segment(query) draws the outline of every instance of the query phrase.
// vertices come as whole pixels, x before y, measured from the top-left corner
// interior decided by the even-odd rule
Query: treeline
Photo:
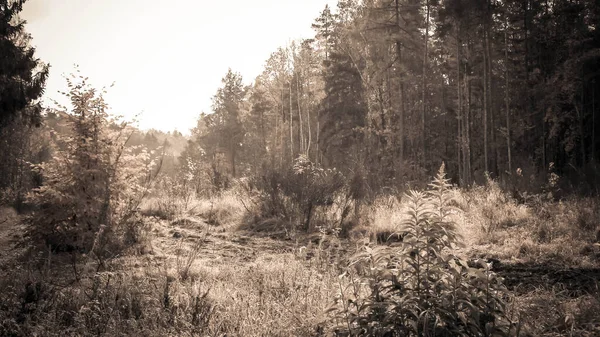
[[[11,203],[19,208],[25,199],[28,192],[43,184],[43,176],[34,169],[35,166],[49,161],[56,156],[57,152],[66,149],[60,144],[61,139],[75,136],[72,123],[75,117],[72,111],[65,107],[57,109],[48,107],[40,116],[40,125],[36,126],[25,122],[21,117],[11,120],[0,132],[0,139],[3,151],[0,155],[3,160],[0,164],[0,179],[1,201]],[[124,147],[134,149],[138,152],[142,149],[152,154],[153,159],[160,160],[162,174],[175,176],[179,169],[179,158],[187,144],[188,138],[178,131],[168,132],[157,130],[140,130],[132,126],[128,131]],[[117,122],[108,121],[106,127],[112,130],[117,130],[121,128]]]
[[[463,186],[484,182],[486,173],[508,185],[518,183],[535,190],[552,173],[585,192],[594,192],[598,176],[597,103],[600,50],[598,27],[600,16],[597,1],[387,0],[340,0],[335,11],[327,6],[312,24],[316,36],[278,49],[266,60],[263,72],[249,85],[245,85],[240,75],[230,69],[213,99],[212,112],[200,116],[189,141],[179,133],[133,132],[127,146],[145,145],[150,152],[166,147],[162,170],[197,180],[207,178],[212,185],[226,185],[226,177],[258,176],[268,170],[285,172],[300,156],[326,169],[337,168],[345,177],[364,176],[368,187],[373,191],[424,184],[443,161],[453,182]],[[71,117],[48,110],[45,114],[39,102],[50,68],[36,57],[23,22],[17,18],[24,1],[0,1],[0,44],[2,77],[0,85],[0,173],[1,199],[21,202],[30,189],[42,185],[42,177],[31,168],[52,158],[53,136],[70,132],[63,119]]]
[[[301,155],[315,163],[347,173],[366,172],[370,188],[399,187],[425,181],[444,161],[454,182],[466,186],[484,181],[486,173],[505,182],[520,180],[532,188],[540,184],[531,175],[545,179],[550,171],[564,177],[574,185],[589,186],[597,177],[597,105],[600,52],[600,8],[598,1],[468,0],[340,0],[335,11],[327,6],[314,22],[315,37],[293,43],[274,52],[265,63],[264,70],[250,86],[245,86],[240,75],[229,70],[213,100],[212,113],[201,115],[181,162],[212,164],[212,170],[236,176],[256,174],[262,167],[285,168]]]
[[[0,166],[0,182],[0,202],[12,204],[19,209],[26,200],[28,193],[44,184],[44,175],[36,166],[49,162],[61,152],[67,150],[64,139],[78,137],[77,132],[73,125],[77,117],[78,110],[65,107],[47,108],[39,115],[40,125],[36,126],[28,123],[19,116],[12,118],[0,131],[0,136],[3,151],[0,155],[2,159]],[[160,170],[162,174],[169,176],[175,176],[179,169],[179,157],[187,145],[188,138],[178,131],[168,132],[157,130],[141,130],[129,124],[126,132],[122,137],[124,148],[138,153],[144,151],[150,154],[153,160],[160,161]],[[103,118],[107,120],[100,129],[116,132],[124,127],[116,120],[110,119],[108,114]],[[83,116],[90,111],[82,110]]]

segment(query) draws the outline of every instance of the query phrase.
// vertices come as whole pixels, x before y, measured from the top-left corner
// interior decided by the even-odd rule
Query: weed
[[[191,248],[188,249],[184,247],[184,242],[181,238],[177,247],[176,263],[177,273],[181,280],[185,281],[191,276],[190,271],[192,266],[199,256],[200,252],[203,247],[208,231],[204,231],[204,234],[193,243]]]
[[[453,209],[449,205],[449,186],[443,164],[428,193],[410,191],[407,195],[407,217],[398,234],[404,238],[401,243],[389,246],[367,247],[352,258],[351,264],[365,265],[361,273],[354,273],[351,268],[341,277],[348,278],[349,285],[343,288],[340,282],[340,297],[332,310],[337,323],[337,335],[402,336],[419,336],[423,335],[442,336],[464,335],[469,336],[487,336],[498,333],[506,333],[508,329],[504,314],[505,305],[502,296],[506,292],[501,280],[488,268],[481,270],[469,269],[466,263],[451,252],[459,243],[460,236],[449,216]]]

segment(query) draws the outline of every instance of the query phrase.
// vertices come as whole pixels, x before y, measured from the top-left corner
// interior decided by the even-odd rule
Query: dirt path
[[[259,255],[267,253],[284,253],[293,251],[296,243],[280,239],[274,239],[267,236],[259,236],[244,232],[225,232],[216,227],[209,226],[200,218],[192,218],[185,222],[170,224],[163,222],[158,225],[159,231],[155,241],[157,250],[163,254],[174,254],[182,239],[189,247],[201,241],[200,254],[205,261],[216,264],[235,262],[250,262],[255,260]],[[545,289],[561,292],[566,296],[575,297],[600,291],[600,268],[567,268],[557,265],[533,263],[510,263],[502,261],[492,269],[505,279],[505,284],[509,290],[519,294],[527,293],[537,289]]]
[[[235,231],[224,231],[220,228],[208,225],[202,218],[192,217],[182,221],[169,222],[161,221],[155,223],[153,232],[153,249],[158,256],[173,256],[184,244],[186,249],[199,248],[198,256],[202,259],[208,261],[212,264],[218,264],[236,262],[247,262],[254,261],[259,255],[267,253],[275,254],[280,253],[288,253],[294,250],[294,242],[283,240],[275,240],[268,237],[258,237],[245,232]]]

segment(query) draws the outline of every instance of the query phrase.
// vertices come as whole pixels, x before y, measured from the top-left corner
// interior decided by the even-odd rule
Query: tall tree
[[[25,30],[26,22],[18,17],[25,1],[5,0],[0,0],[0,150],[0,191],[9,198],[3,201],[13,202],[18,209],[27,190],[39,183],[30,168],[30,163],[39,163],[39,159],[47,157],[49,153],[46,146],[35,146],[39,144],[41,130],[34,130],[31,126],[39,126],[41,122],[41,112],[42,108],[38,100],[42,96],[49,70],[49,66],[45,64],[35,57],[35,50],[30,44],[31,37]]]
[[[244,136],[243,126],[241,122],[241,106],[245,96],[245,92],[241,75],[229,69],[222,81],[222,86],[213,98],[213,107],[214,114],[213,121],[217,137],[217,143],[220,149],[229,159],[231,174],[235,177],[237,173],[236,170],[236,161]]]
[[[360,144],[362,133],[359,129],[365,126],[367,108],[364,95],[364,90],[360,70],[344,46],[340,36],[334,32],[331,37],[333,41],[329,56],[325,63],[324,78],[325,96],[322,102],[319,116],[321,136],[319,140],[321,148],[329,166],[340,168],[351,168],[356,161],[360,159],[362,150]]]
[[[49,70],[49,66],[43,63],[35,57],[35,49],[29,45],[31,37],[24,29],[26,22],[18,18],[18,14],[22,9],[25,0],[0,0],[0,55],[3,55],[0,59],[0,128],[10,121],[20,117],[28,124],[40,125],[40,120],[41,107],[39,103],[32,103],[40,98],[44,89]]]

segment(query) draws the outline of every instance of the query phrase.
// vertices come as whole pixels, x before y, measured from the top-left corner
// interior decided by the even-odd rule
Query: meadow
[[[260,218],[258,196],[239,184],[208,197],[176,197],[163,190],[154,191],[139,207],[140,231],[136,242],[101,263],[90,254],[58,253],[29,247],[27,217],[5,207],[2,211],[0,264],[4,275],[1,280],[0,336],[144,335],[149,336],[250,336],[402,335],[399,330],[386,335],[384,323],[369,310],[350,309],[351,304],[372,299],[373,283],[386,283],[373,272],[386,267],[376,263],[365,269],[358,255],[383,249],[397,249],[408,243],[406,227],[415,203],[410,194],[380,196],[362,206],[356,220],[340,220],[343,198],[338,198],[331,205],[318,207],[313,217],[318,224],[310,233],[285,219]],[[492,321],[498,330],[465,330],[468,336],[593,336],[600,333],[600,292],[598,288],[600,250],[598,224],[600,205],[596,199],[576,198],[558,201],[544,200],[542,195],[519,203],[491,180],[485,185],[463,190],[448,186],[444,194],[448,223],[455,223],[456,245],[445,247],[439,253],[467,263],[470,270],[487,273],[497,279],[492,295],[500,302]],[[425,330],[427,323],[414,319],[424,330],[406,331],[404,335],[445,335]],[[441,311],[433,315],[440,321],[436,325],[449,327],[455,317],[440,315]],[[373,329],[368,332],[363,321],[380,322],[381,330]],[[463,287],[478,287],[470,278],[463,278]],[[447,291],[431,289],[430,295],[447,296]],[[411,271],[404,277],[411,279]]]

